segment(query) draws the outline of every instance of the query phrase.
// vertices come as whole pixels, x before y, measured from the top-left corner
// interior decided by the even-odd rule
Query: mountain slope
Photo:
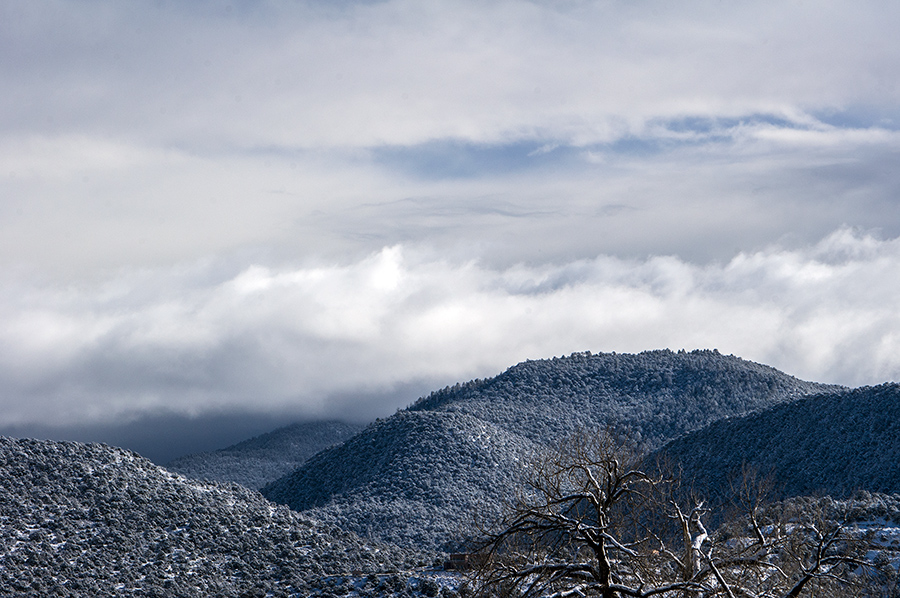
[[[777,491],[786,496],[826,494],[839,498],[849,497],[858,489],[874,492],[900,493],[900,384],[885,385],[855,389],[836,394],[809,397],[747,416],[717,422],[702,430],[684,436],[663,447],[659,452],[690,473],[693,486],[715,496],[727,488],[728,481],[745,464],[773,477]]]
[[[323,449],[340,443],[362,430],[364,426],[334,421],[293,424],[216,451],[186,455],[164,465],[167,469],[195,479],[236,482],[252,489],[256,489],[298,468],[311,456]]]
[[[193,481],[167,471],[129,451],[103,445],[0,438],[0,587],[5,595],[130,596],[237,596],[263,590],[283,595],[304,591],[322,575],[356,570],[367,571],[396,570],[408,556],[399,551],[365,543],[355,536],[319,525],[283,507],[277,507],[243,486]]]
[[[555,441],[579,430],[610,424],[631,428],[650,446],[657,446],[688,431],[699,429],[713,421],[762,409],[809,394],[836,391],[839,387],[802,381],[770,367],[712,351],[675,352],[660,350],[633,354],[606,353],[602,354],[577,353],[567,357],[523,362],[490,379],[478,380],[437,391],[413,404],[409,410],[449,411],[467,413],[539,442]]]
[[[261,489],[265,496],[369,537],[392,540],[406,546],[453,548],[474,511],[491,517],[498,504],[512,495],[520,479],[512,466],[540,448],[579,430],[597,429],[609,425],[626,426],[653,446],[718,419],[757,410],[809,394],[838,388],[800,381],[774,369],[712,351],[683,352],[655,351],[634,355],[602,354],[575,354],[570,357],[521,363],[492,379],[475,381],[433,393],[392,417],[376,423],[342,445],[318,454],[295,472]]]
[[[464,526],[472,522],[472,513],[479,512],[483,518],[498,513],[499,504],[519,482],[519,464],[537,451],[537,445],[525,438],[505,431],[497,426],[465,414],[420,412],[401,412],[391,418],[380,420],[342,445],[321,452],[295,472],[263,488],[264,495],[273,500],[360,534],[402,544],[431,548],[452,548],[453,541],[465,534]]]

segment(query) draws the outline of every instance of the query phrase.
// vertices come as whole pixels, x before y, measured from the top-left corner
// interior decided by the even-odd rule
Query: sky
[[[442,386],[496,374],[519,361],[581,352],[715,348],[807,379],[856,387],[900,379],[900,37],[900,4],[888,1],[583,1],[579,0],[191,1],[34,0],[0,4],[0,434],[96,440],[129,446],[161,463],[186,452],[218,448],[291,421],[333,418],[362,422],[385,416]]]

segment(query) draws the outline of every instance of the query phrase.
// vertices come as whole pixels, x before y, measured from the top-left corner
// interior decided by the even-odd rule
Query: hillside
[[[342,445],[320,453],[295,472],[261,489],[264,496],[366,536],[424,548],[451,548],[465,535],[460,531],[470,524],[473,511],[490,518],[502,500],[510,497],[519,479],[515,467],[534,451],[576,431],[613,425],[627,426],[652,446],[717,419],[746,413],[796,399],[808,393],[838,390],[829,386],[800,381],[774,369],[713,351],[681,352],[655,351],[633,355],[607,354],[575,354],[569,357],[521,363],[496,377],[447,388],[419,400],[408,409],[375,424]]]
[[[610,424],[633,429],[639,438],[651,446],[657,446],[688,431],[699,429],[714,421],[759,410],[809,394],[836,391],[839,387],[802,381],[770,367],[708,350],[688,352],[660,350],[633,354],[601,353],[575,353],[568,357],[523,362],[495,377],[446,388],[421,399],[410,407],[411,411],[445,411],[467,413],[538,442],[552,442],[580,430]]]
[[[830,495],[839,498],[850,497],[858,488],[873,492],[900,493],[900,384],[885,385],[855,389],[836,394],[809,397],[747,416],[720,421],[669,443],[659,451],[690,473],[693,486],[715,496],[727,488],[728,480],[745,464],[773,477],[777,491],[783,496]]]
[[[340,443],[363,429],[363,426],[334,421],[293,424],[216,451],[186,455],[164,465],[167,469],[195,479],[236,482],[252,489],[257,489],[297,469],[311,456],[323,449]]]
[[[276,507],[258,494],[238,485],[192,481],[167,471],[129,451],[103,445],[0,438],[0,587],[5,595],[30,596],[226,596],[305,593],[324,575],[355,571],[393,571],[409,565],[410,554],[364,542],[352,534],[325,527],[283,507]]]
[[[519,465],[537,451],[537,445],[525,438],[466,414],[421,412],[401,412],[391,418],[380,420],[342,445],[320,452],[297,471],[263,488],[262,492],[268,498],[362,535],[392,542],[426,548],[451,548],[454,540],[466,535],[465,525],[471,529],[473,512],[485,517],[497,514],[499,505],[519,481]]]

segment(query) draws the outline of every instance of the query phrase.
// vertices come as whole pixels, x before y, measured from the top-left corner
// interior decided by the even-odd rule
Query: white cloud
[[[392,389],[415,383],[443,384],[496,373],[517,361],[583,350],[632,352],[653,348],[711,348],[767,363],[808,379],[856,385],[900,378],[900,318],[892,308],[900,279],[900,239],[884,240],[842,229],[815,245],[801,250],[772,249],[738,256],[728,263],[700,266],[670,256],[631,261],[608,256],[557,266],[518,266],[497,270],[477,263],[432,259],[411,248],[391,247],[352,263],[285,268],[251,265],[229,274],[208,265],[176,272],[150,271],[112,280],[99,287],[65,288],[7,285],[0,308],[0,396],[4,397],[2,425],[30,423],[58,424],[127,417],[162,409],[178,413],[238,410],[356,417],[386,413],[416,397],[393,397],[378,405]],[[364,397],[350,409],[340,397]]]

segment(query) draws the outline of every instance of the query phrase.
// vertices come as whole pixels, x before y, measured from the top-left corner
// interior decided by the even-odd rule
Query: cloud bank
[[[800,250],[771,249],[738,255],[727,263],[700,265],[664,256],[635,261],[608,256],[562,264],[494,269],[475,262],[439,260],[406,247],[392,246],[352,263],[283,268],[254,265],[233,271],[207,263],[175,271],[148,270],[116,278],[96,286],[57,288],[31,284],[5,285],[0,302],[0,393],[4,398],[1,426],[28,423],[67,424],[124,419],[151,412],[194,414],[206,412],[292,413],[298,416],[361,419],[387,414],[416,398],[391,393],[413,380],[436,386],[494,374],[519,361],[585,350],[631,352],[654,348],[711,348],[766,363],[807,379],[854,385],[897,379],[900,369],[900,317],[894,308],[900,277],[900,239],[884,240],[843,228],[816,244]]]

